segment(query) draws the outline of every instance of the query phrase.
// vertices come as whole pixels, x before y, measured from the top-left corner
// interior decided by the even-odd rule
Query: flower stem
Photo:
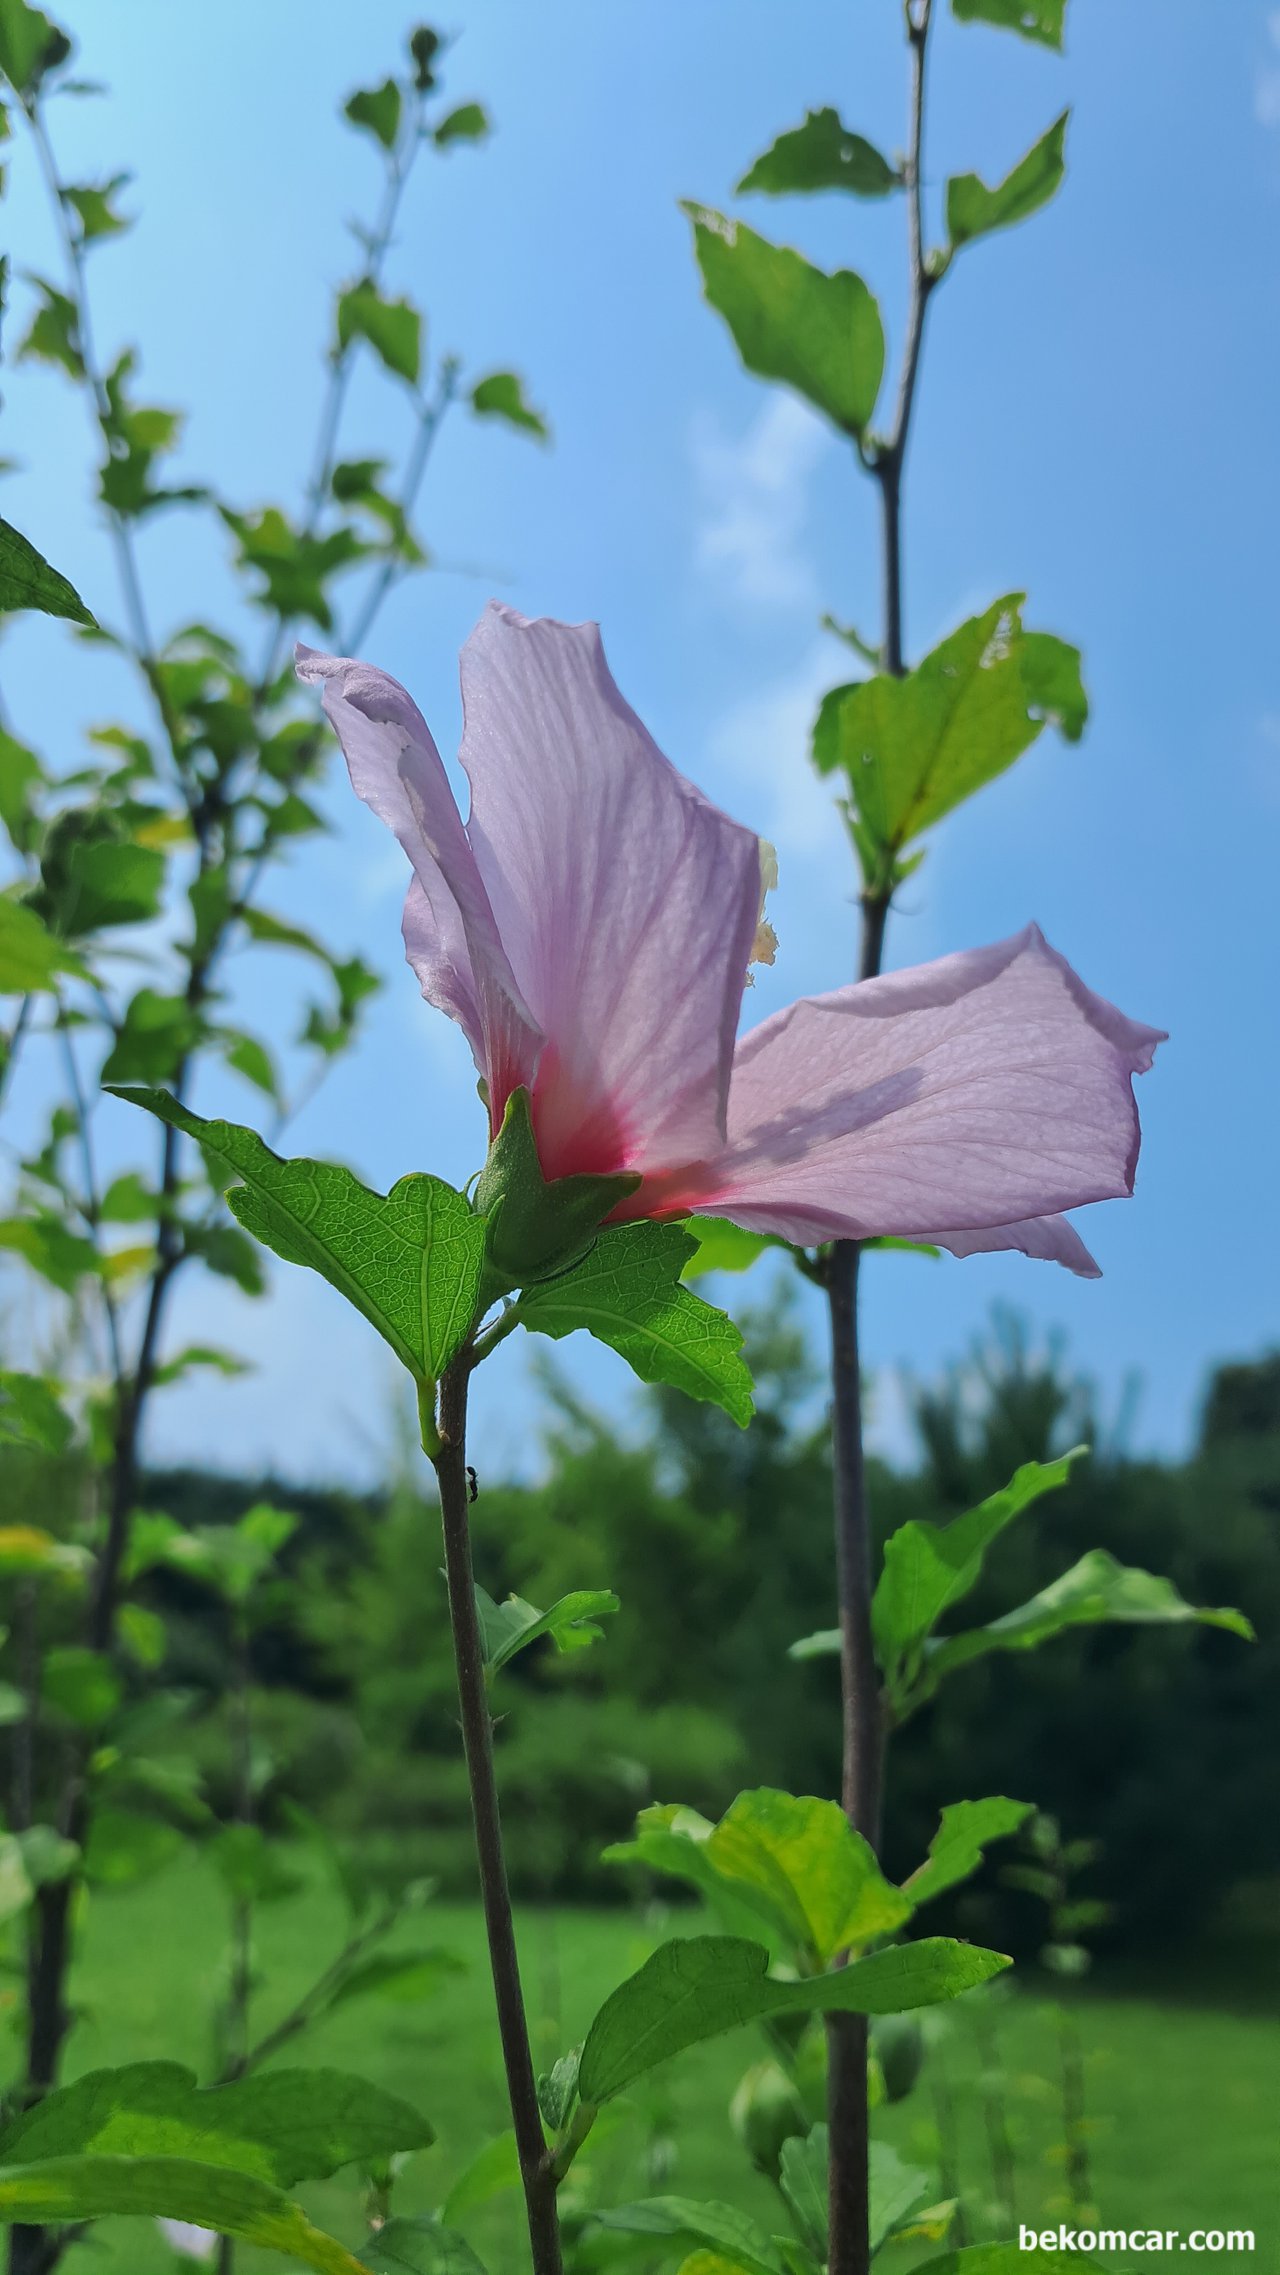
[[[858,1324],[859,1243],[836,1241],[825,1274],[831,1322],[835,1544],[841,1640],[843,1805],[850,1821],[875,1850],[879,1845],[886,1730],[871,1626],[872,1574],[869,1512],[866,1488]],[[906,336],[892,431],[869,462],[880,491],[883,610],[882,671],[903,676],[902,480],[928,300],[935,280],[926,263],[922,225],[921,180],[926,52],[932,0],[906,0],[904,11],[911,65],[909,140],[905,171],[909,242],[909,292]],[[830,2275],[869,2275],[869,2175],[868,2026],[865,2017],[838,2014],[828,2017],[828,2066]],[[892,885],[868,885],[862,896],[858,979],[873,979],[881,969]]]
[[[561,2275],[562,2265],[554,2179],[541,2120],[516,1949],[494,1766],[492,1728],[474,1586],[469,1527],[465,1437],[468,1382],[474,1356],[467,1350],[447,1369],[440,1386],[439,1449],[432,1459],[439,1485],[450,1611],[463,1740],[472,1804],[481,1891],[507,2085],[527,2213],[534,2275]]]

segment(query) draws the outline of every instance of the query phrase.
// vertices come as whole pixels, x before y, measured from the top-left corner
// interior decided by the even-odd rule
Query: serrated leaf
[[[49,564],[30,541],[6,521],[0,518],[0,611],[32,610],[92,626],[96,622],[71,583]]]
[[[544,416],[530,405],[524,393],[524,383],[517,373],[501,371],[493,373],[477,382],[472,389],[470,399],[472,409],[480,416],[497,417],[545,441],[549,439],[550,429]]]
[[[0,994],[13,994],[54,989],[59,973],[83,974],[84,962],[59,939],[32,910],[0,893]]]
[[[952,0],[952,12],[958,21],[984,23],[997,28],[1008,28],[1031,40],[1060,51],[1063,45],[1063,31],[1066,0]]]
[[[763,1788],[740,1794],[714,1827],[694,1811],[659,1804],[640,1813],[635,1840],[605,1851],[608,1862],[638,1862],[684,1879],[711,1897],[747,1907],[770,1926],[808,1967],[825,1966],[839,1953],[895,1931],[910,1915],[910,1900],[883,1879],[872,1850],[835,1802]]]
[[[1250,1641],[1255,1637],[1251,1623],[1236,1609],[1189,1606],[1170,1580],[1138,1568],[1122,1566],[1109,1552],[1095,1549],[1025,1604],[984,1627],[933,1640],[926,1647],[922,1675],[915,1695],[919,1700],[931,1696],[945,1675],[993,1651],[1033,1649],[1071,1627],[1115,1622],[1130,1624],[1202,1624],[1219,1628]]]
[[[727,2256],[732,2266],[747,2269],[750,2275],[784,2275],[784,2264],[773,2240],[751,2216],[724,2202],[695,2200],[679,2196],[654,2197],[594,2213],[595,2224],[609,2232],[697,2242]]]
[[[1020,1513],[1047,1492],[1067,1484],[1073,1463],[1087,1450],[1079,1446],[1051,1463],[1027,1462],[1020,1467],[1009,1484],[970,1511],[941,1526],[911,1519],[886,1540],[883,1568],[873,1596],[872,1624],[877,1656],[892,1696],[912,1680],[921,1646],[946,1611],[971,1591],[981,1574],[987,1550]]]
[[[756,191],[774,195],[840,189],[865,197],[881,197],[900,185],[903,177],[866,138],[846,128],[833,107],[808,112],[801,126],[783,133],[753,164],[737,185],[738,195]]]
[[[1087,711],[1077,651],[1048,635],[1026,635],[1021,624],[1022,594],[1005,595],[981,615],[968,620],[902,678],[882,673],[832,690],[822,701],[813,733],[813,760],[820,774],[843,773],[849,784],[857,819],[874,845],[894,854],[1013,763],[1051,720],[1077,740]]]
[[[408,300],[385,300],[372,283],[364,280],[340,294],[337,305],[338,344],[344,349],[356,336],[365,338],[388,370],[416,385],[421,365],[422,318],[419,312]]]
[[[1062,181],[1065,170],[1064,145],[1068,113],[1064,112],[1002,181],[989,188],[978,175],[970,173],[950,178],[947,183],[946,206],[948,235],[954,248],[1028,217],[1049,201]]]
[[[490,131],[490,123],[486,112],[480,102],[470,101],[454,108],[438,123],[433,132],[433,139],[437,147],[444,149],[459,143],[474,142],[484,139]]]
[[[313,2226],[301,2209],[279,2190],[245,2173],[176,2156],[63,2156],[0,2170],[0,2220],[32,2225],[90,2220],[119,2213],[183,2220],[283,2254],[325,2275],[362,2275],[361,2265],[342,2244]]]
[[[399,129],[402,100],[400,87],[394,79],[388,78],[380,87],[354,92],[343,106],[345,116],[351,123],[372,133],[385,150],[394,149]]]
[[[242,1225],[283,1259],[316,1270],[368,1319],[419,1382],[435,1381],[460,1347],[474,1318],[483,1264],[484,1228],[461,1195],[438,1180],[417,1172],[402,1178],[386,1197],[368,1190],[345,1168],[304,1159],[282,1160],[252,1131],[224,1121],[205,1121],[160,1091],[117,1092],[192,1137],[243,1181],[228,1193],[229,1204]]]
[[[943,1807],[940,1829],[930,1843],[927,1860],[903,1883],[902,1892],[915,1909],[971,1875],[983,1861],[987,1845],[1016,1831],[1034,1812],[1035,1805],[996,1796],[976,1801],[964,1801]]]
[[[558,1651],[564,1653],[582,1649],[604,1635],[599,1620],[620,1610],[619,1599],[613,1591],[572,1591],[559,1599],[543,1613],[514,1594],[498,1604],[477,1584],[475,1591],[486,1673],[490,1679],[525,1648],[542,1637],[551,1637]]]
[[[849,271],[823,272],[792,250],[772,244],[741,223],[687,201],[682,207],[694,224],[695,249],[708,302],[726,320],[744,365],[759,376],[784,382],[806,397],[843,432],[860,437],[873,415],[883,373],[884,335],[877,304],[861,278]]]
[[[93,2071],[17,2116],[0,2132],[0,2161],[33,2167],[38,2161],[84,2155],[150,2158],[190,2157],[205,2165],[223,2166],[281,2187],[325,2177],[345,2165],[426,2147],[434,2137],[430,2126],[408,2104],[366,2080],[327,2068],[270,2070],[221,2085],[198,2087],[194,2073],[173,2062],[152,2061]]]
[[[607,2000],[595,2018],[584,2045],[579,2076],[580,2099],[586,2104],[602,2104],[674,2054],[744,2024],[776,2014],[799,2012],[895,2013],[949,1999],[1006,1969],[1008,1958],[981,1948],[937,1938],[881,1950],[827,1974],[789,1982],[769,1975],[766,1947],[737,1937],[697,1937],[665,1944]]]
[[[571,1270],[522,1294],[516,1309],[525,1327],[558,1339],[582,1327],[617,1351],[644,1382],[660,1382],[721,1406],[739,1426],[745,1426],[753,1410],[751,1379],[741,1355],[742,1333],[727,1316],[704,1303],[680,1283],[679,1275],[690,1252],[689,1235],[678,1225],[646,1222],[603,1228],[588,1256]]]

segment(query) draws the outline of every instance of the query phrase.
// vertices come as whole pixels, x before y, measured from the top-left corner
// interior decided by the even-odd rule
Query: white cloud
[[[800,548],[807,520],[809,480],[829,441],[828,431],[818,416],[789,394],[773,395],[744,435],[732,440],[714,420],[699,419],[692,436],[692,459],[699,500],[694,553],[698,567],[719,583],[728,598],[764,606],[813,605],[815,570]]]
[[[1255,117],[1262,126],[1269,128],[1280,128],[1280,10],[1273,10],[1267,20],[1267,31],[1272,57],[1259,71],[1255,82],[1254,97]]]

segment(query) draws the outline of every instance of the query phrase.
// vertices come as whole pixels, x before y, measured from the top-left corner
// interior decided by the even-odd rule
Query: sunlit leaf
[[[692,1217],[685,1220],[684,1228],[695,1244],[681,1275],[688,1281],[713,1271],[739,1272],[747,1269],[770,1248],[788,1249],[790,1245],[776,1236],[751,1232],[724,1219],[708,1217]]]
[[[771,244],[743,224],[694,203],[683,204],[694,225],[695,248],[707,300],[727,322],[744,365],[756,375],[785,382],[806,397],[846,434],[861,435],[873,415],[883,373],[884,335],[877,304],[862,279],[847,270],[826,274],[791,249]]]
[[[1021,622],[1022,594],[1004,595],[981,615],[968,620],[902,678],[883,673],[834,689],[823,700],[814,729],[813,760],[820,774],[844,774],[858,820],[873,845],[894,853],[1007,768],[1034,741],[1046,723],[1055,723],[1070,741],[1079,738],[1087,712],[1077,651],[1048,634],[1025,634]]]
[[[118,1092],[198,1141],[241,1180],[228,1194],[229,1205],[242,1224],[284,1260],[316,1270],[368,1319],[420,1383],[436,1379],[459,1348],[474,1318],[483,1261],[484,1227],[462,1196],[438,1180],[417,1172],[404,1177],[386,1197],[367,1190],[346,1168],[305,1159],[285,1160],[271,1152],[256,1133],[229,1122],[203,1120],[161,1092]]]
[[[179,2156],[88,2155],[60,2157],[0,2169],[0,2220],[33,2225],[92,2220],[119,2213],[184,2220],[283,2254],[325,2275],[362,2275],[361,2265],[341,2243],[314,2227],[303,2212],[279,2190],[249,2174]]]
[[[0,892],[0,995],[54,989],[59,973],[84,973],[83,961],[55,936],[34,912]]]
[[[741,1354],[742,1335],[734,1322],[683,1287],[678,1277],[690,1252],[689,1235],[677,1225],[645,1222],[603,1228],[586,1258],[567,1272],[523,1292],[516,1310],[525,1327],[558,1339],[582,1327],[617,1351],[644,1382],[659,1382],[720,1406],[742,1427],[753,1412],[751,1378]]]
[[[600,1620],[619,1611],[619,1599],[611,1590],[577,1591],[566,1594],[542,1612],[513,1594],[499,1604],[477,1585],[475,1592],[486,1670],[491,1678],[529,1645],[543,1637],[550,1637],[560,1653],[580,1650],[603,1636]]]

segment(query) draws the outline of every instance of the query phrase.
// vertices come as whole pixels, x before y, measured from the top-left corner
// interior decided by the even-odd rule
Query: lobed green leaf
[[[437,1179],[415,1172],[401,1179],[386,1197],[368,1190],[345,1168],[306,1159],[285,1160],[273,1153],[255,1132],[225,1121],[205,1121],[160,1091],[117,1092],[196,1140],[241,1180],[227,1195],[232,1212],[252,1235],[287,1261],[316,1270],[375,1327],[419,1383],[436,1380],[464,1341],[475,1315],[483,1263],[484,1227],[462,1196]]]
[[[1016,1831],[1033,1814],[1035,1805],[996,1796],[976,1801],[963,1801],[943,1807],[940,1829],[930,1843],[927,1860],[903,1883],[902,1892],[915,1909],[972,1875],[984,1859],[987,1845]]]
[[[527,400],[522,379],[516,373],[501,371],[488,375],[473,386],[470,396],[471,408],[480,416],[497,417],[545,441],[550,438],[550,430],[544,415],[533,408]]]

